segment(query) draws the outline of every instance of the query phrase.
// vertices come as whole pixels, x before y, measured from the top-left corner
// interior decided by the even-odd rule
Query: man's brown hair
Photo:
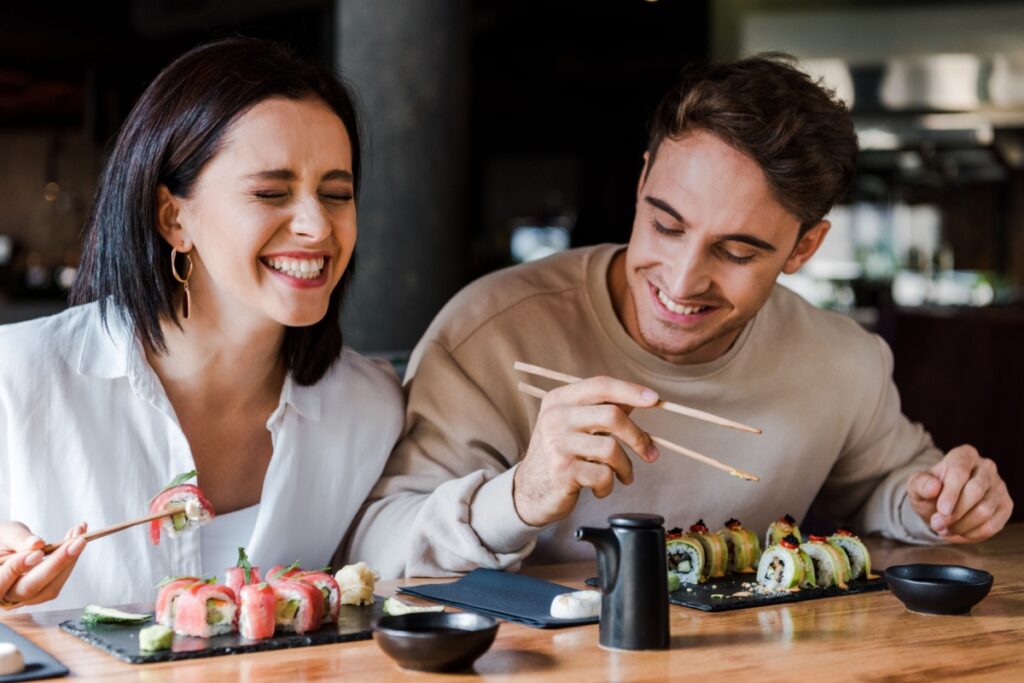
[[[655,111],[649,140],[647,169],[653,167],[659,146],[667,139],[677,140],[694,130],[703,130],[715,135],[738,151],[752,158],[762,170],[776,200],[801,222],[801,234],[819,222],[845,193],[854,175],[858,148],[852,120],[847,107],[828,90],[793,65],[794,57],[780,53],[765,53],[731,63],[694,65],[685,69],[679,82],[666,94]]]

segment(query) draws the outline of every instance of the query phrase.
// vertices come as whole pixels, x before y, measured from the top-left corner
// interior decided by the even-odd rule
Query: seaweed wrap
[[[317,630],[322,623],[323,609],[323,595],[313,584],[295,580],[285,579],[271,581],[270,586],[276,595],[275,620],[277,630],[299,634]]]
[[[795,536],[789,535],[781,540],[778,544],[766,548],[760,559],[757,572],[757,580],[759,584],[771,590],[796,590],[803,587],[816,587],[813,565],[809,557],[799,549],[799,543]]]
[[[239,557],[236,566],[225,570],[225,584],[234,590],[236,595],[240,595],[241,590],[243,586],[261,583],[261,578],[259,568],[252,566],[245,551],[244,547],[238,547]]]
[[[766,533],[764,546],[766,547],[780,543],[782,539],[789,535],[795,536],[798,543],[802,542],[803,538],[794,518],[791,515],[787,514],[771,523]]]
[[[319,571],[304,571],[293,576],[290,580],[299,581],[312,585],[319,590],[323,598],[323,610],[322,623],[332,623],[337,620],[340,607],[340,600],[341,592],[337,581],[329,574]]]
[[[815,572],[816,584],[820,587],[836,586],[844,590],[848,588],[847,583],[850,579],[851,569],[847,556],[842,550],[827,542],[826,537],[811,535],[807,541],[798,547],[810,558]]]
[[[245,585],[241,588],[239,596],[239,631],[242,637],[251,640],[258,640],[272,637],[275,631],[276,623],[277,595],[268,583],[258,583]]]
[[[165,517],[155,519],[150,522],[150,536],[152,544],[159,544],[162,531],[174,538],[181,533],[197,528],[211,520],[215,515],[212,506],[198,486],[183,483],[196,476],[196,470],[178,476],[163,490],[150,500],[149,511],[154,514],[175,506],[183,506],[184,510]]]
[[[705,562],[704,550],[700,542],[682,532],[681,528],[673,528],[666,535],[666,546],[667,568],[669,573],[677,577],[682,584],[696,584],[703,581],[703,573]]]
[[[842,550],[848,558],[850,567],[850,579],[865,578],[871,580],[879,578],[879,576],[871,573],[871,564],[870,555],[866,547],[858,537],[848,530],[842,528],[827,539],[830,544]]]
[[[203,581],[197,577],[178,577],[176,578],[167,578],[158,585],[158,591],[155,608],[155,619],[157,623],[169,628],[173,628],[174,610],[174,605],[178,597],[192,586]]]
[[[727,569],[732,572],[747,573],[755,573],[761,554],[761,546],[756,533],[743,527],[737,519],[731,518],[726,523],[724,528],[717,533],[725,542],[728,552],[728,560]]]
[[[176,634],[207,638],[218,635],[235,632],[238,615],[236,594],[228,586],[203,582],[194,584],[179,595],[174,605],[174,618],[173,629]]]
[[[689,537],[698,541],[703,548],[705,560],[703,574],[704,578],[719,578],[725,576],[728,563],[728,548],[724,540],[720,536],[710,533],[702,518],[696,523],[690,527]]]

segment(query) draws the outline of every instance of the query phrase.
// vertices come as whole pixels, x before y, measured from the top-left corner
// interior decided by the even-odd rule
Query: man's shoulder
[[[612,244],[568,250],[537,261],[510,267],[485,275],[466,286],[447,303],[433,321],[424,338],[438,342],[450,350],[458,346],[481,328],[513,323],[513,317],[518,320],[520,314],[539,313],[554,302],[582,295],[586,288],[588,265],[595,256]]]

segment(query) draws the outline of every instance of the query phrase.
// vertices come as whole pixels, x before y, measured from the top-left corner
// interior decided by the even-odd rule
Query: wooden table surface
[[[985,569],[996,577],[992,593],[967,616],[932,616],[910,613],[887,591],[711,614],[676,606],[670,608],[672,647],[669,651],[626,653],[600,649],[597,625],[548,631],[502,622],[494,646],[476,662],[473,673],[449,676],[402,671],[370,641],[146,665],[127,665],[58,630],[57,623],[78,614],[74,611],[7,616],[3,621],[63,661],[76,678],[108,682],[189,683],[196,681],[264,681],[371,680],[379,682],[405,678],[463,681],[477,677],[492,680],[538,680],[653,681],[711,674],[718,681],[785,681],[807,683],[824,680],[903,681],[967,680],[1024,681],[1024,524],[1013,524],[992,540],[976,546],[915,547],[869,538],[875,567],[915,562],[955,563]],[[578,587],[595,570],[590,563],[532,568],[530,574]],[[391,581],[378,584],[378,594],[390,595],[396,586],[418,581]]]

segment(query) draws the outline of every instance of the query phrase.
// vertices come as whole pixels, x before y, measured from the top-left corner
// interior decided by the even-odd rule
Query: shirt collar
[[[321,394],[316,386],[303,386],[294,381],[292,374],[287,374],[281,394],[279,408],[286,404],[291,405],[300,415],[310,420],[319,421],[321,416]]]
[[[101,317],[99,303],[88,304],[93,310],[89,313],[85,327],[82,333],[78,356],[75,366],[77,371],[83,375],[110,379],[128,376],[130,365],[130,356],[137,341],[116,306],[108,302],[105,321]]]

